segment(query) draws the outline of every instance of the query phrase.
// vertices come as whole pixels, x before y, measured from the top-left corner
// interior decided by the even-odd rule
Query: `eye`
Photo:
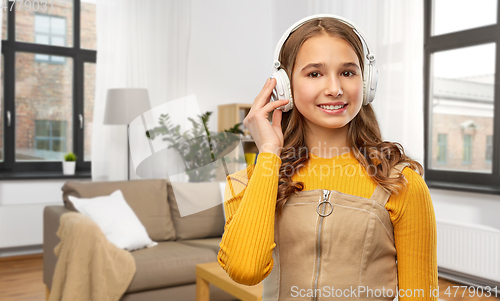
[[[308,77],[316,78],[319,77],[320,74],[317,72],[313,72],[309,74],[308,73]]]
[[[348,74],[348,77],[356,75],[356,73],[355,72],[350,70],[347,70],[342,73],[343,74],[348,73],[353,74],[349,76]]]

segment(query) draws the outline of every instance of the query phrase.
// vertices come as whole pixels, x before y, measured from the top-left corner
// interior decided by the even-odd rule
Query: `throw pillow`
[[[149,237],[145,228],[131,208],[125,200],[121,191],[117,190],[108,196],[103,196],[92,198],[77,198],[72,196],[68,196],[69,200],[77,211],[91,218],[101,229],[109,241],[116,245],[117,247],[131,251],[157,245],[157,243],[152,241]]]
[[[173,183],[169,182],[167,186],[168,190],[167,194],[173,221],[176,231],[176,240],[194,239],[198,239],[216,237],[221,237],[224,231],[224,215],[221,200],[220,187],[218,182],[190,182],[186,183],[178,182]],[[179,205],[193,208],[197,204],[212,204],[218,204],[200,212],[181,217]]]
[[[148,236],[155,241],[175,240],[176,236],[174,226],[171,218],[171,214],[167,199],[167,179],[148,179],[148,180],[83,182],[73,181],[67,181],[62,188],[63,194],[63,198],[66,208],[71,210],[75,210],[69,201],[68,196],[72,196],[80,198],[93,198],[99,196],[107,196],[117,190],[121,190],[125,199],[146,229]]]

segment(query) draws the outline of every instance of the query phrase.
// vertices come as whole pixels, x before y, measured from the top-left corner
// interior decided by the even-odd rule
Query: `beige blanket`
[[[74,301],[83,300],[116,301],[125,293],[136,271],[135,261],[129,251],[121,249],[109,242],[97,224],[89,218],[78,212],[69,212],[63,214],[60,219],[60,226],[56,234],[62,241],[55,247],[54,251],[58,259],[55,269],[49,301],[69,300]]]

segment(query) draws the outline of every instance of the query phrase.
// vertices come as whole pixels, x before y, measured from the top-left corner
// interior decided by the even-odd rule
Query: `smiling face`
[[[362,107],[363,89],[362,74],[358,58],[352,46],[346,41],[340,38],[325,34],[309,38],[302,45],[297,55],[292,76],[294,106],[305,118],[307,126],[311,133],[320,135],[325,132],[331,132],[341,128],[347,129],[348,124],[358,113]],[[346,104],[346,107],[340,110],[330,111],[320,108],[319,104],[331,104],[337,102]],[[342,95],[338,95],[340,88]]]

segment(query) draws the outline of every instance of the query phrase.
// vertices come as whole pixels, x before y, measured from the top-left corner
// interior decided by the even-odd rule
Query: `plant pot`
[[[75,170],[76,162],[74,161],[63,161],[63,175],[73,175],[75,174]]]

